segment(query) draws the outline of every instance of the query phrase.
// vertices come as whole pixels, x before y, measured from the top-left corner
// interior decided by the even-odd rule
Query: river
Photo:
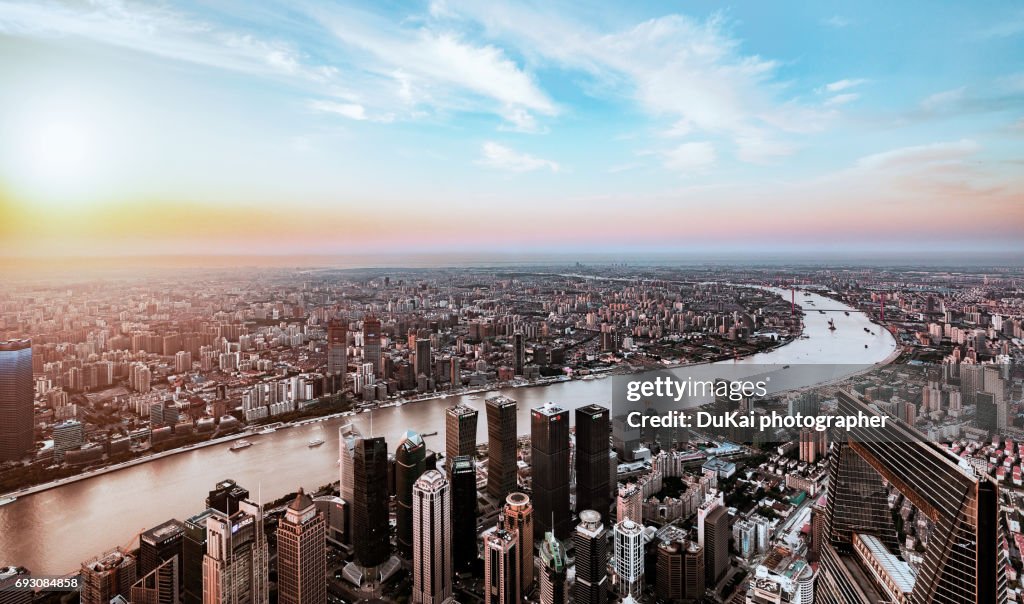
[[[519,433],[528,433],[530,408],[551,401],[569,409],[592,403],[609,404],[612,378],[563,382],[547,386],[504,389],[477,395],[453,396],[403,405],[347,418],[339,418],[247,437],[255,445],[240,451],[231,451],[227,442],[169,456],[29,495],[0,508],[0,565],[23,565],[36,574],[62,574],[75,571],[82,561],[115,546],[133,546],[136,534],[172,517],[182,520],[202,510],[206,493],[220,480],[231,477],[267,502],[300,488],[313,489],[338,479],[338,427],[352,419],[364,434],[371,434],[386,437],[391,450],[406,429],[438,435],[424,438],[431,449],[444,450],[444,408],[460,402],[480,410],[478,442],[486,441],[484,399],[499,393],[518,400]],[[849,373],[888,359],[897,346],[889,332],[870,322],[864,315],[831,299],[814,294],[797,300],[805,309],[805,339],[799,339],[778,348],[729,363],[760,365],[840,364],[849,367]],[[327,441],[321,447],[309,448],[306,443],[317,438]],[[837,329],[830,332],[826,319],[833,318]],[[823,316],[816,309],[835,310]],[[788,298],[789,291],[773,290]]]

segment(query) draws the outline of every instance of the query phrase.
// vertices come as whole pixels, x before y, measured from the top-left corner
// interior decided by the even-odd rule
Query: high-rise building
[[[833,446],[825,512],[825,530],[814,600],[827,604],[856,604],[884,600],[953,604],[1006,603],[1007,599],[1006,563],[1001,546],[1003,539],[999,517],[999,486],[991,477],[977,473],[945,448],[936,446],[915,429],[891,418],[881,427],[855,426],[841,434]],[[888,503],[886,483],[904,495],[934,527],[916,574],[904,568]],[[837,392],[837,415],[882,417],[878,411],[848,391]]]
[[[355,443],[353,462],[353,488],[352,521],[353,543],[357,562],[364,568],[374,568],[384,563],[389,557],[389,520],[387,478],[388,470],[387,445],[383,436],[373,438],[359,438]]]
[[[5,566],[7,567],[0,567],[0,604],[32,604],[34,597],[33,591],[28,589],[12,589],[17,587],[19,581],[27,580],[31,578],[31,574],[29,570],[23,567]]]
[[[81,587],[80,600],[81,604],[108,604],[115,596],[129,594],[130,588],[136,581],[136,562],[132,556],[117,548],[81,564]]]
[[[408,560],[412,555],[413,523],[413,486],[416,481],[426,470],[426,446],[421,436],[413,431],[406,431],[396,448],[395,459],[395,483],[397,510],[397,540],[399,553]]]
[[[516,332],[513,336],[513,367],[515,375],[524,375],[525,359],[525,340],[523,332]]]
[[[534,540],[541,540],[545,532],[552,532],[556,539],[563,540],[569,538],[570,524],[570,490],[569,486],[570,452],[570,431],[568,411],[550,403],[531,412],[531,465],[535,515],[534,530]]]
[[[421,475],[415,483],[413,489],[413,584],[412,603],[417,604],[440,604],[452,596],[452,576],[453,572],[451,498],[450,484],[440,472],[432,469]]]
[[[414,372],[417,378],[422,375],[429,377],[433,374],[431,355],[431,342],[429,338],[417,338],[415,342]]]
[[[282,604],[324,604],[326,600],[326,523],[322,514],[318,512],[314,501],[300,488],[296,497],[287,507],[277,529],[278,601]]]
[[[486,399],[486,408],[488,439],[488,473],[487,490],[489,495],[499,501],[503,501],[508,495],[516,489],[517,465],[517,421],[516,416],[517,404],[515,400],[502,396]]]
[[[65,452],[80,448],[84,441],[84,427],[82,423],[76,420],[68,419],[54,425],[53,432],[53,437],[54,443],[53,447],[54,455],[54,460],[59,463],[63,461]]]
[[[592,404],[575,409],[575,433],[576,507],[577,511],[592,509],[601,514],[602,522],[607,521],[611,500],[612,487],[609,470],[610,457],[609,410],[599,405]]]
[[[206,506],[217,510],[229,516],[237,512],[241,502],[248,500],[249,496],[249,491],[239,485],[232,479],[225,479],[218,483],[214,489],[210,491],[206,500]]]
[[[446,409],[445,422],[446,467],[450,468],[451,461],[460,456],[469,456],[472,460],[476,454],[476,439],[478,414],[476,410],[464,405],[456,405]]]
[[[518,535],[517,548],[519,552],[520,560],[519,564],[521,583],[520,593],[525,596],[530,592],[534,577],[534,509],[528,496],[524,493],[516,492],[508,495],[503,511],[505,529]]]
[[[31,341],[26,339],[0,341],[0,462],[19,460],[34,449],[33,390],[32,355]]]
[[[363,351],[364,361],[372,365],[373,374],[376,376],[383,376],[382,369],[382,329],[381,322],[377,317],[369,316],[363,320]]]
[[[644,564],[644,551],[643,526],[633,520],[627,519],[614,525],[614,567],[618,582],[619,592],[622,597],[640,598],[643,586]]]
[[[483,534],[485,604],[519,604],[521,583],[519,562],[520,556],[517,550],[518,537],[514,532],[510,532],[499,526],[489,530]]]
[[[454,570],[461,572],[471,570],[473,563],[477,558],[477,531],[476,527],[477,511],[476,472],[472,457],[460,456],[450,460],[449,468],[452,498],[452,549]]]
[[[339,320],[332,320],[328,325],[328,340],[327,344],[328,362],[327,373],[330,375],[340,375],[344,376],[347,368],[347,325]]]
[[[657,568],[656,591],[658,599],[664,601],[696,601],[704,597],[705,574],[703,548],[694,541],[673,538],[659,543],[656,558]]]
[[[541,566],[539,579],[540,587],[540,604],[566,604],[570,602],[568,589],[569,585],[567,578],[567,561],[561,543],[555,539],[552,533],[547,532],[539,549],[539,554]]]
[[[729,566],[729,554],[728,550],[730,537],[729,516],[727,508],[720,505],[709,511],[704,520],[704,529],[705,585],[712,590],[725,575]]]
[[[133,604],[179,604],[179,556],[173,556],[168,559],[159,563],[155,568],[141,576],[131,587],[129,591],[129,601]]]
[[[238,511],[228,516],[221,514],[209,515],[206,520],[207,535],[206,552],[203,562],[203,604],[267,604],[269,600],[268,587],[269,553],[263,526],[263,516],[262,507],[253,502],[246,500],[238,503]]]
[[[182,567],[184,558],[183,551],[185,528],[182,522],[172,519],[139,534],[139,548],[137,562],[137,577],[144,578],[164,563],[172,559],[178,559],[173,570],[181,589]],[[166,569],[162,572],[166,575],[170,570]],[[174,594],[177,599],[178,590]]]
[[[575,553],[576,580],[573,586],[572,601],[581,604],[605,604],[607,600],[607,575],[606,568],[608,556],[607,545],[607,533],[601,521],[601,515],[594,510],[584,510],[579,513],[580,521],[575,530],[573,537]]]
[[[184,534],[182,547],[183,557],[180,569],[183,584],[182,597],[183,604],[203,604],[203,562],[205,557],[207,536],[206,525],[207,518],[211,516],[225,516],[227,515],[211,507],[184,521]]]
[[[635,483],[630,483],[619,486],[616,509],[616,521],[619,522],[628,519],[641,524],[643,520],[642,516],[643,494],[641,488]]]

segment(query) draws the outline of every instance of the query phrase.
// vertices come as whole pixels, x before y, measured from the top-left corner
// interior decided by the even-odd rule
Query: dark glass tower
[[[408,559],[412,556],[413,539],[413,486],[418,478],[424,473],[425,469],[426,448],[422,437],[414,431],[406,431],[397,447],[395,455],[395,470],[397,513],[397,537],[399,554]]]
[[[214,490],[210,491],[206,500],[206,504],[208,508],[212,508],[222,512],[227,515],[231,515],[238,511],[240,502],[248,500],[250,495],[248,490],[240,486],[232,479],[225,479],[217,484]]]
[[[476,452],[476,438],[478,419],[478,412],[470,407],[462,405],[457,405],[446,409],[445,423],[446,467],[450,468],[450,465],[455,458],[461,456],[467,456],[474,457]]]
[[[516,415],[517,404],[515,400],[501,396],[487,399],[486,406],[488,437],[488,475],[487,490],[489,495],[501,502],[516,489],[517,464],[516,451],[517,426]]]
[[[576,511],[591,509],[601,514],[602,522],[607,522],[611,502],[610,465],[609,410],[599,405],[592,404],[575,409],[576,443],[575,467],[576,471]]]
[[[531,455],[534,514],[534,541],[541,542],[546,532],[552,532],[559,541],[568,539],[570,528],[569,464],[570,446],[569,412],[551,403],[531,412]],[[607,464],[604,473],[607,478]]]
[[[475,467],[472,458],[467,456],[460,456],[451,460],[450,468],[452,491],[452,533],[453,567],[458,571],[469,571],[477,557],[476,536],[477,501]]]
[[[388,462],[387,457],[387,445],[383,437],[360,438],[355,445],[353,464],[353,541],[357,562],[364,567],[375,567],[385,562],[389,554],[389,523],[387,477]]]
[[[575,552],[575,564],[576,580],[573,586],[571,601],[580,604],[605,604],[607,600],[607,580],[608,540],[607,533],[601,521],[601,515],[593,510],[584,510],[579,513],[580,522],[577,526],[573,536]]]
[[[176,576],[180,577],[180,571],[183,559],[183,546],[185,529],[183,523],[175,519],[172,519],[144,532],[140,536],[139,551],[137,561],[137,577],[143,577],[155,570],[163,563],[175,557],[178,557]]]
[[[182,546],[183,558],[181,569],[182,579],[184,586],[182,597],[184,604],[203,604],[203,561],[206,550],[207,537],[206,526],[207,518],[214,515],[227,516],[220,511],[210,508],[193,517],[187,519],[184,523],[184,534]]]
[[[31,340],[26,339],[0,341],[0,462],[19,460],[34,449],[33,416],[33,385]]]
[[[978,474],[946,449],[928,441],[923,434],[891,417],[883,427],[855,427],[839,434],[831,462],[819,572],[814,599],[825,604],[858,604],[872,601],[872,597],[885,587],[872,584],[871,574],[864,572],[862,560],[869,557],[883,565],[901,566],[891,516],[878,488],[883,480],[903,494],[934,526],[908,598],[912,603],[1002,604],[1007,601],[1006,563],[1000,544],[1003,538],[999,518],[999,487],[990,476]],[[851,392],[837,392],[838,415],[880,417],[880,413]]]

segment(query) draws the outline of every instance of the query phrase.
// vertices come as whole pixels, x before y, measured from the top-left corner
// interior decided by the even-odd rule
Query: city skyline
[[[0,2],[0,67],[7,82],[0,99],[0,257],[240,254],[569,253],[602,250],[648,253],[936,252],[952,246],[970,253],[1019,253],[1024,221],[1020,171],[1024,80],[1017,63],[1024,37],[1024,12],[1011,3],[942,7],[911,3],[895,7],[764,7],[654,3],[631,7],[495,4],[485,12],[472,4],[441,0],[407,5],[262,4],[243,13],[234,5]]]

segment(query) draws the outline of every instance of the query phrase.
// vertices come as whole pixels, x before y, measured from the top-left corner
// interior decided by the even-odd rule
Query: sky
[[[433,0],[429,2],[158,2],[0,0],[0,254],[7,257],[178,254],[365,254],[574,252],[629,253],[942,253],[1024,253],[1024,6],[1017,2],[690,2],[614,3]]]

